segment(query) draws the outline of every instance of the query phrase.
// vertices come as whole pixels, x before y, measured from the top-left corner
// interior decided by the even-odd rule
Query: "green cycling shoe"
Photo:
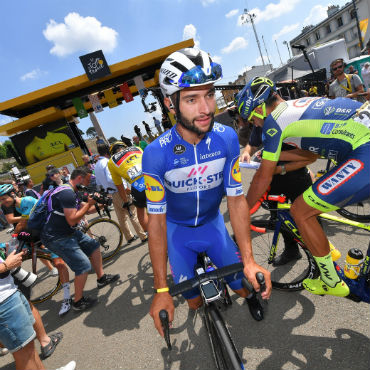
[[[329,295],[341,297],[345,297],[349,295],[350,290],[347,284],[342,280],[341,280],[333,287],[328,286],[327,284],[322,281],[320,277],[316,279],[304,279],[302,284],[304,288],[308,291],[313,294],[320,295]]]

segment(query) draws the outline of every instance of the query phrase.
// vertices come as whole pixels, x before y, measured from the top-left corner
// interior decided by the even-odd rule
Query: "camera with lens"
[[[108,196],[108,191],[107,193],[104,189],[91,193],[88,192],[88,188],[82,185],[77,185],[77,189],[79,190],[80,194],[80,198],[83,202],[87,202],[89,196],[90,196],[99,204],[101,204],[105,206],[111,206],[113,201],[111,197]],[[96,195],[97,192],[100,195]]]
[[[14,279],[15,279],[21,284],[26,287],[31,287],[35,282],[37,278],[37,275],[31,272],[29,272],[25,270],[19,266],[19,267],[12,269],[10,272]]]

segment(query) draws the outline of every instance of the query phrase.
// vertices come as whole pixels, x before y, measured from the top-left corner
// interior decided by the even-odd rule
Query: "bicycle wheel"
[[[336,212],[342,216],[348,219],[359,222],[370,222],[370,199],[367,199],[367,200],[351,205],[345,207],[337,210]]]
[[[227,370],[232,369],[236,370],[245,369],[233,342],[230,334],[221,315],[216,307],[211,304],[211,306],[204,305],[204,316],[205,324],[208,334],[213,356],[218,370]]]
[[[111,258],[118,252],[121,245],[123,236],[119,225],[116,221],[109,219],[97,219],[87,226],[84,232],[91,236],[99,242],[103,261],[109,260]]]
[[[36,270],[33,272],[37,274],[37,279],[35,283],[31,289],[31,296],[30,298],[31,302],[35,304],[43,302],[49,299],[54,295],[55,295],[61,286],[59,275],[54,276],[50,274],[50,271],[46,264],[53,265],[50,255],[37,252],[36,266]],[[22,263],[22,268],[25,270],[30,272],[33,271],[32,266],[32,260],[31,255],[28,255]],[[46,261],[45,263],[42,261]]]
[[[269,263],[269,259],[276,223],[274,220],[257,220],[251,222],[254,226],[267,229],[265,233],[259,233],[251,231],[253,251],[255,262],[271,272],[271,276],[272,286],[277,289],[295,291],[303,289],[302,283],[305,278],[315,278],[318,273],[318,268],[310,252],[306,249],[301,247],[285,229],[280,229],[277,245],[276,256],[280,255],[283,251],[286,242],[296,244],[301,252],[302,258],[288,263],[284,265],[274,267],[272,263]]]

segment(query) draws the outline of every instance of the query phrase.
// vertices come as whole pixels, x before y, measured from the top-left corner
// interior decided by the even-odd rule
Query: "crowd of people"
[[[236,111],[243,124],[249,126],[247,144],[241,155],[237,132],[214,121],[216,104],[214,84],[222,78],[222,68],[204,51],[194,48],[186,48],[173,53],[163,62],[159,76],[165,106],[176,118],[176,125],[161,129],[159,121],[154,118],[153,122],[160,136],[143,147],[141,130],[136,125],[133,143],[122,140],[108,146],[104,141],[97,144],[98,157],[83,156],[84,165],[69,173],[68,168],[59,169],[49,166],[40,191],[60,190],[51,195],[52,211],[40,234],[41,241],[55,256],[54,266],[63,279],[64,299],[59,314],[64,315],[71,307],[77,311],[89,309],[97,303],[95,299],[84,295],[84,287],[91,267],[95,270],[98,289],[117,281],[121,276],[105,274],[98,242],[74,227],[90,212],[95,212],[95,200],[90,194],[85,202],[79,198],[79,185],[90,186],[92,193],[99,185],[111,194],[118,221],[127,242],[131,243],[138,238],[148,245],[153,269],[155,294],[149,311],[159,334],[164,335],[158,313],[164,308],[169,314],[169,322],[173,321],[175,308],[167,282],[167,265],[169,261],[174,283],[193,278],[198,252],[205,252],[219,268],[240,261],[244,266],[243,273],[256,291],[249,291],[242,286],[242,275],[227,280],[230,288],[246,301],[251,316],[258,322],[264,319],[264,310],[255,292],[260,290],[255,273],[263,272],[267,289],[261,293],[262,299],[269,299],[271,292],[271,273],[255,262],[253,255],[253,244],[249,231],[249,210],[271,184],[273,192],[288,191],[288,197],[292,203],[291,212],[302,236],[320,269],[319,278],[304,280],[304,287],[313,294],[344,297],[349,294],[349,287],[338,275],[333,264],[328,240],[316,217],[319,213],[334,210],[370,197],[370,125],[359,112],[365,108],[359,100],[364,96],[364,91],[355,74],[343,76],[343,60],[337,59],[330,65],[335,79],[329,89],[329,98],[319,97],[308,100],[284,100],[278,93],[274,82],[264,77],[257,77],[247,83],[235,98]],[[14,344],[6,332],[0,331],[0,341],[14,356],[17,368],[43,369],[43,365],[34,350],[35,327],[29,304],[16,289],[9,271],[14,266],[21,264],[21,255],[12,253],[7,256],[3,252],[0,256],[0,310],[12,314],[0,318],[5,324],[17,315],[24,317],[23,329],[13,328],[18,341]],[[14,224],[16,232],[27,231],[27,217],[39,197],[30,180],[25,186],[25,198],[14,183],[0,184],[0,202],[8,222]],[[262,146],[261,162],[245,197],[238,160],[249,161],[252,154]],[[319,157],[335,159],[337,165],[320,178],[320,182],[313,182],[307,166]],[[286,245],[285,249],[273,264],[280,265],[302,258],[295,245]],[[230,237],[219,209],[225,195],[235,240]],[[203,302],[196,288],[183,294],[190,309],[197,309]],[[41,345],[49,356],[61,338],[60,332],[45,338]],[[335,177],[350,161],[356,169],[347,176]],[[74,273],[74,295],[71,301],[68,270],[66,264]],[[10,302],[14,298],[22,308],[22,313],[15,313]],[[153,136],[149,125],[142,121],[148,136]],[[334,177],[337,186],[329,186]],[[130,222],[137,235],[130,229]]]

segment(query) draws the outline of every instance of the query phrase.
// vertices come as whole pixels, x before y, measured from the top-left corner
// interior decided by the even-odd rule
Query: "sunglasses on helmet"
[[[212,81],[214,81],[222,77],[222,69],[220,65],[212,62],[211,65],[211,70],[209,75],[206,75],[200,66],[196,66],[188,71],[183,73],[179,79],[178,84],[179,87],[190,87],[193,85],[198,85],[206,83]]]

